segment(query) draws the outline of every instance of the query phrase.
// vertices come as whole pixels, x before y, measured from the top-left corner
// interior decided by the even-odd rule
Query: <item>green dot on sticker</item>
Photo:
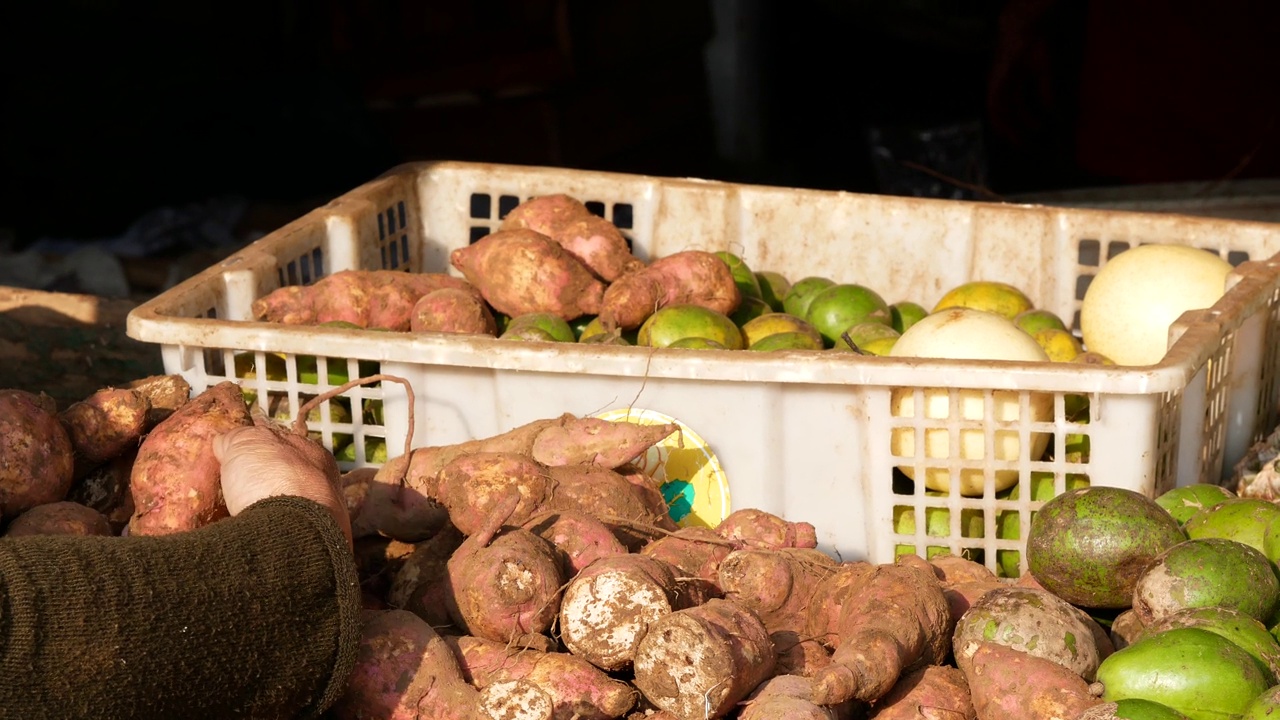
[[[692,512],[695,490],[693,485],[684,480],[676,479],[664,483],[661,487],[662,494],[669,508],[669,515],[674,521],[679,522]]]

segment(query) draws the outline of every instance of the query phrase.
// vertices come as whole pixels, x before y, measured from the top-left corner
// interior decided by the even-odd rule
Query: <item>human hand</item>
[[[221,481],[224,499],[230,514],[234,516],[257,501],[273,496],[298,496],[314,501],[328,509],[351,544],[351,527],[347,507],[340,488],[339,471],[336,461],[328,451],[308,438],[290,432],[263,418],[255,418],[255,425],[236,428],[216,438],[213,444],[214,453],[221,464]]]

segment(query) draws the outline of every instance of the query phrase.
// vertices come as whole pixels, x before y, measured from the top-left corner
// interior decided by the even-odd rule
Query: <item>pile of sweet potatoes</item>
[[[327,324],[397,331],[422,331],[499,335],[509,319],[531,315],[549,315],[564,321],[597,318],[605,331],[631,331],[662,306],[677,304],[700,305],[728,315],[738,307],[742,296],[729,266],[714,253],[690,249],[647,263],[633,255],[625,237],[612,222],[593,214],[583,203],[564,194],[532,197],[507,214],[498,230],[452,252],[449,260],[462,278],[445,273],[415,273],[386,270],[346,270],[329,275],[308,286],[283,286],[252,303],[254,319],[287,324]]]

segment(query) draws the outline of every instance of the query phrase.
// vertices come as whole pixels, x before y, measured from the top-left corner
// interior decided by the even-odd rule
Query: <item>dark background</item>
[[[0,11],[0,66],[4,74],[0,226],[17,247],[40,237],[110,237],[151,208],[232,194],[250,201],[249,221],[269,228],[406,160],[431,158],[526,163],[861,191],[995,199],[1046,189],[1202,180],[1210,188],[1232,179],[1280,176],[1280,52],[1275,49],[1280,3],[1263,1],[873,0],[435,0],[225,0],[219,1],[15,0]]]

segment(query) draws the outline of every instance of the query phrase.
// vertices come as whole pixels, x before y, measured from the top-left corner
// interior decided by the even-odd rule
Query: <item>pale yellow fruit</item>
[[[1144,245],[1127,250],[1108,261],[1090,283],[1082,303],[1080,322],[1084,344],[1090,351],[1101,353],[1119,365],[1149,365],[1159,363],[1167,351],[1169,326],[1185,311],[1209,307],[1223,295],[1231,265],[1216,255],[1196,248],[1173,245]]]
[[[995,281],[972,281],[956,287],[947,292],[935,306],[933,312],[954,307],[963,307],[995,313],[1011,319],[1033,308],[1033,303],[1021,290],[1009,284]]]
[[[950,308],[930,315],[911,327],[897,340],[889,354],[894,357],[910,357],[1047,362],[1048,356],[1036,341],[1003,316],[967,308]],[[924,483],[930,489],[949,493],[954,471],[941,461],[956,455],[965,460],[985,459],[986,438],[981,428],[960,428],[958,453],[950,452],[950,432],[948,428],[926,426],[924,430],[923,468],[925,472]],[[1005,464],[1017,463],[1023,450],[1017,426],[997,424],[993,432],[995,459]],[[916,479],[915,469],[910,460],[916,455],[915,428],[902,426],[891,431],[892,455],[907,459],[899,468],[909,477]],[[1020,418],[1020,395],[1014,391],[992,391],[993,423],[1017,423]],[[950,414],[949,391],[943,388],[923,389],[924,418],[944,421]],[[984,390],[958,390],[958,414],[964,420],[983,420],[985,416]],[[964,496],[983,495],[985,481],[983,468],[956,468],[955,475]],[[893,416],[901,418],[917,417],[914,389],[901,388],[893,391],[891,400]],[[1031,421],[1047,422],[1052,419],[1053,395],[1037,393],[1029,397]],[[1000,491],[1018,483],[1018,469],[1002,468],[994,472],[994,491]],[[1041,458],[1049,439],[1047,432],[1030,433],[1029,460]]]
[[[1083,351],[1079,340],[1068,331],[1051,328],[1045,328],[1034,333],[1033,338],[1044,350],[1049,359],[1054,362],[1071,362]]]

